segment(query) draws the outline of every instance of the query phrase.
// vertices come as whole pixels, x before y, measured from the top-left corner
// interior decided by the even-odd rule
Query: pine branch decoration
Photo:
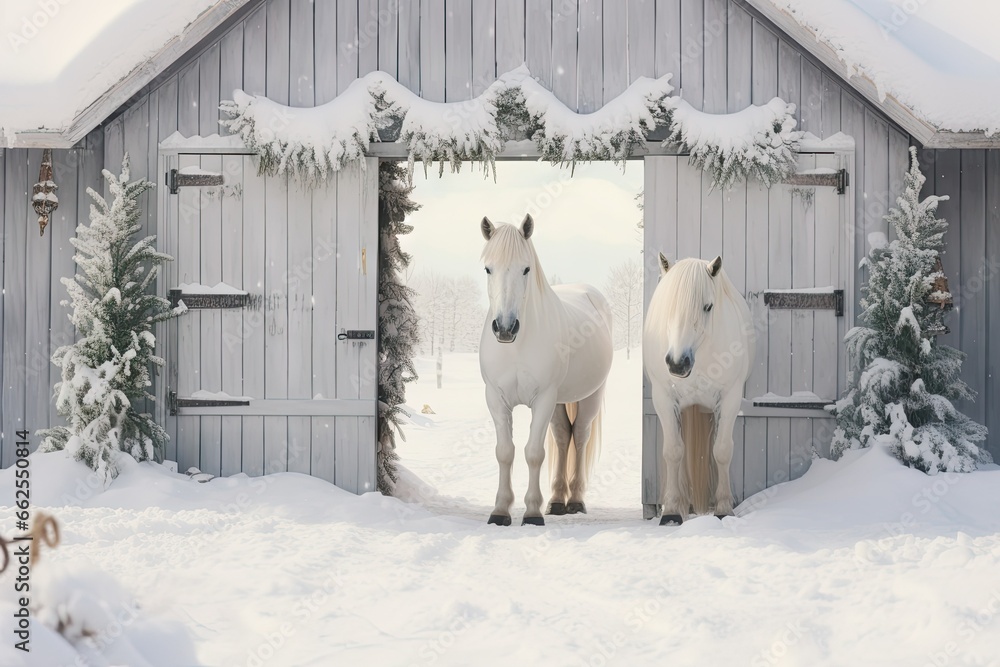
[[[440,175],[447,165],[454,172],[459,172],[463,162],[473,161],[483,164],[485,174],[495,173],[495,159],[502,152],[506,138],[498,109],[498,99],[507,89],[503,79],[496,81],[475,99],[457,103],[436,103],[421,99],[386,74],[380,72],[369,76],[370,80],[369,89],[376,98],[384,126],[399,125],[399,141],[408,147],[408,182],[412,182],[412,176],[416,162],[421,162],[426,172],[431,165],[438,163]]]
[[[382,494],[391,495],[397,479],[395,463],[398,459],[395,436],[403,437],[402,425],[405,415],[404,411],[406,384],[417,379],[414,357],[419,338],[418,319],[413,306],[414,291],[403,282],[402,278],[411,258],[399,245],[399,236],[412,232],[412,226],[405,223],[405,218],[419,207],[410,197],[414,187],[408,183],[406,170],[397,163],[383,163],[379,169],[379,221],[380,233],[379,256],[380,261],[379,282],[379,408],[377,432],[377,487]]]
[[[384,122],[385,110],[377,109],[377,99],[368,92],[368,78],[356,79],[340,96],[326,104],[311,108],[294,108],[276,103],[263,96],[251,96],[240,90],[234,91],[233,101],[223,101],[219,108],[232,118],[220,120],[220,124],[241,137],[245,145],[258,155],[258,174],[272,176],[286,174],[295,178],[308,187],[315,187],[349,164],[363,159],[370,140],[377,140],[379,125]]]
[[[670,102],[667,96],[673,89],[669,82],[671,75],[666,75],[658,79],[640,77],[623,92],[600,109],[590,114],[577,114],[568,108],[524,69],[507,75],[511,80],[509,101],[510,109],[505,115],[534,141],[542,159],[552,163],[573,165],[577,162],[610,161],[620,164],[645,148],[647,134],[669,121]]]
[[[712,188],[730,189],[737,181],[755,179],[769,187],[795,172],[797,165],[797,149],[801,133],[795,131],[795,106],[775,97],[765,106],[752,106],[723,118],[696,110],[684,100],[674,100],[670,123],[671,131],[664,144],[675,142],[690,154],[690,163],[712,175]],[[737,129],[728,133],[720,132],[720,126],[731,126]]]

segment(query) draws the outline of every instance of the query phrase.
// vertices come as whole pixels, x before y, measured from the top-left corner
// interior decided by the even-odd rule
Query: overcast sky
[[[611,163],[578,165],[571,179],[569,170],[531,161],[497,163],[497,180],[483,178],[483,172],[467,163],[460,174],[446,173],[439,179],[436,167],[425,177],[421,166],[416,167],[414,199],[423,207],[410,218],[415,230],[401,239],[404,249],[413,255],[414,275],[429,270],[454,276],[462,275],[485,276],[480,256],[484,243],[478,224],[484,215],[494,222],[520,222],[529,209],[536,223],[533,239],[547,277],[557,276],[561,282],[587,282],[603,288],[609,268],[629,257],[640,258],[641,240],[636,225],[641,216],[633,197],[643,188],[642,160],[629,161],[625,172]]]

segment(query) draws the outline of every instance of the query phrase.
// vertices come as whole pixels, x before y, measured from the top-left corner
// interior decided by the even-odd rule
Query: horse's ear
[[[526,214],[526,215],[521,224],[520,230],[522,235],[525,239],[529,239],[533,232],[534,223],[533,219],[530,214]]]
[[[722,267],[722,260],[721,256],[718,256],[709,264],[708,269],[710,274],[713,278],[717,276]]]
[[[488,218],[484,216],[481,223],[481,230],[482,234],[487,241],[490,240],[495,230],[495,226],[493,224]]]
[[[661,275],[666,273],[669,270],[670,266],[668,259],[660,251],[659,256],[659,262],[661,273]]]

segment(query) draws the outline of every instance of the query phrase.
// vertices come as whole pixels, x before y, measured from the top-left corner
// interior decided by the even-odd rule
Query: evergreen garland
[[[641,76],[625,91],[592,114],[577,114],[564,105],[554,94],[539,83],[525,70],[512,73],[521,75],[511,87],[510,110],[507,114],[507,122],[524,132],[534,141],[542,159],[551,163],[573,165],[577,162],[610,161],[620,164],[645,147],[647,135],[659,126],[669,125],[671,101],[666,97],[674,88],[669,84],[670,74],[655,80]]]
[[[163,360],[155,355],[154,325],[178,314],[166,300],[147,292],[158,274],[158,266],[172,257],[156,251],[154,235],[135,242],[131,238],[141,230],[139,197],[154,185],[143,179],[129,183],[129,156],[125,154],[120,177],[103,170],[113,200],[111,204],[91,188],[87,190],[92,200],[89,226],[80,225],[71,243],[78,250],[74,257],[79,270],[74,278],[62,278],[71,299],[62,303],[73,307],[70,317],[78,332],[77,342],[56,349],[51,361],[62,369],[61,380],[55,387],[58,413],[68,419],[70,426],[45,429],[37,433],[44,438],[39,451],[68,450],[108,481],[118,473],[115,464],[118,452],[126,452],[138,460],[161,459],[168,436],[148,413],[139,413],[133,402],[154,398],[146,389],[151,385],[150,366],[163,366]]]
[[[378,108],[378,98],[370,94],[368,79],[356,79],[340,96],[324,105],[311,108],[294,108],[276,103],[263,96],[251,96],[237,89],[233,101],[223,101],[219,108],[232,118],[218,121],[231,132],[240,136],[246,146],[257,154],[259,175],[289,174],[309,187],[314,187],[347,165],[363,158],[370,140],[377,137],[378,128],[385,120],[385,111]]]
[[[232,118],[219,122],[241,137],[247,147],[257,153],[261,175],[289,174],[312,188],[348,164],[363,158],[369,141],[379,141],[379,129],[391,128],[408,150],[410,176],[417,161],[457,171],[465,160],[482,162],[485,174],[495,173],[495,162],[508,140],[525,136],[534,142],[543,160],[558,164],[607,160],[620,163],[638,153],[656,127],[667,127],[668,143],[675,143],[691,154],[691,162],[713,175],[713,186],[727,188],[741,178],[757,178],[769,187],[795,169],[799,133],[794,131],[794,106],[776,98],[763,107],[752,107],[728,117],[743,117],[736,123],[696,111],[680,99],[667,97],[672,90],[668,75],[655,79],[640,77],[615,99],[591,114],[577,114],[536,81],[524,65],[499,77],[477,98],[463,102],[439,103],[421,99],[383,72],[373,72],[354,81],[342,94],[327,104],[308,109],[292,108],[238,91],[219,108]]]
[[[670,134],[665,143],[678,142],[690,155],[689,162],[712,175],[712,188],[729,189],[735,182],[756,178],[768,188],[796,171],[798,141],[801,133],[794,131],[796,123],[794,117],[795,105],[774,97],[766,106],[749,106],[742,111],[727,115],[726,124],[733,124],[741,130],[721,138],[718,128],[720,121],[718,116],[699,111],[683,100],[676,99],[671,113]]]
[[[495,173],[495,158],[503,149],[507,138],[501,118],[503,114],[497,103],[508,87],[503,79],[497,80],[475,99],[457,103],[439,103],[423,100],[384,73],[377,73],[371,76],[370,90],[376,98],[382,126],[399,125],[399,140],[408,147],[408,178],[410,183],[416,161],[422,161],[425,171],[436,162],[442,174],[447,164],[456,174],[464,161],[482,162],[485,174]]]
[[[918,197],[925,180],[919,168],[915,147],[910,149],[912,164],[905,178],[904,191],[886,217],[899,237],[891,243],[876,244],[862,262],[870,271],[861,304],[865,326],[853,328],[846,336],[847,350],[854,363],[846,395],[830,409],[838,420],[831,451],[835,458],[847,450],[883,443],[905,464],[933,475],[939,471],[968,472],[991,459],[989,453],[978,445],[986,439],[987,429],[954,408],[953,401],[974,398],[974,392],[959,378],[965,354],[938,342],[933,335],[943,330],[943,307],[927,301],[929,295],[941,300],[951,296],[935,289],[935,283],[942,275],[936,267],[947,223],[935,216],[938,202],[948,197]]]
[[[402,282],[402,275],[410,261],[410,256],[401,249],[397,237],[412,232],[412,226],[405,223],[406,216],[420,207],[409,197],[414,188],[407,180],[407,171],[398,163],[386,162],[379,167],[379,381],[378,387],[379,409],[377,431],[377,488],[382,494],[390,495],[397,480],[395,465],[398,458],[395,448],[396,431],[405,439],[401,430],[406,384],[417,379],[413,358],[419,341],[418,318],[413,306],[414,291]]]

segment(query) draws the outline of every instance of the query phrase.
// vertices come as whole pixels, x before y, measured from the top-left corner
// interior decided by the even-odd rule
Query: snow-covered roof
[[[1000,147],[1000,117],[1000,41],[995,38],[996,25],[1000,25],[1000,3],[990,0],[770,0],[749,0],[750,4],[838,74],[844,77],[852,86],[928,147]]]
[[[1000,3],[985,0],[747,0],[752,5],[928,147],[1000,147],[1000,40],[995,39],[995,27],[1000,24]],[[99,12],[92,3],[27,0],[0,1],[0,31],[6,43],[0,67],[0,145],[70,147],[249,0],[101,0]]]
[[[4,0],[0,5],[0,33],[4,41],[0,67],[0,131],[4,135],[0,145],[70,147],[114,112],[122,104],[241,7],[248,0],[101,0],[99,10],[90,2],[40,2],[36,0]]]

